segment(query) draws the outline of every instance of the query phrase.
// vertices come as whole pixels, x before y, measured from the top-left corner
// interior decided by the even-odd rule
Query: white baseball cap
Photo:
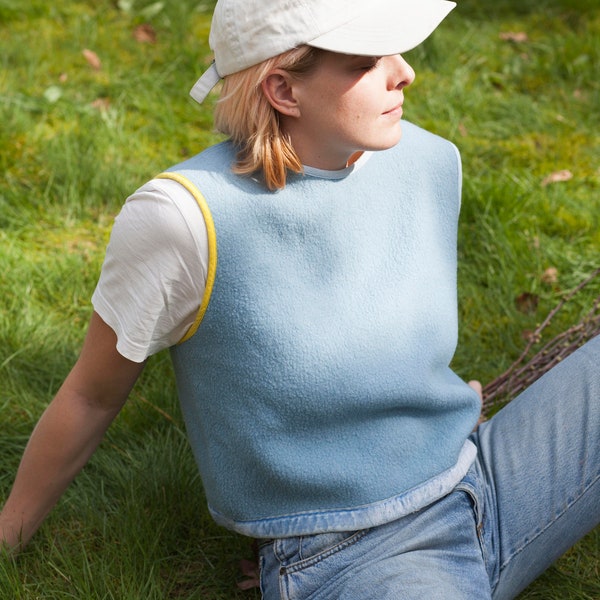
[[[428,37],[455,6],[455,2],[443,0],[218,0],[213,16],[209,38],[209,44],[214,53],[214,61],[189,92],[197,102],[202,102],[221,78],[240,71],[299,46],[306,45],[344,54],[372,56],[383,56],[403,53],[415,47]]]

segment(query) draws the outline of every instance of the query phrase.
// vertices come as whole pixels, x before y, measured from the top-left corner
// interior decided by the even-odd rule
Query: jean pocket
[[[456,488],[457,491],[461,491],[465,493],[469,499],[472,507],[476,528],[477,536],[484,561],[487,566],[488,562],[488,555],[486,542],[484,536],[484,523],[483,504],[473,486],[463,481]]]
[[[462,482],[456,486],[456,490],[464,492],[469,498],[472,505],[474,515],[476,523],[478,534],[482,531],[483,525],[483,520],[482,507],[477,494],[474,488],[470,484]]]
[[[275,540],[274,549],[282,566],[288,574],[308,567],[338,553],[357,542],[367,534],[368,530],[361,530],[352,532],[333,532]]]

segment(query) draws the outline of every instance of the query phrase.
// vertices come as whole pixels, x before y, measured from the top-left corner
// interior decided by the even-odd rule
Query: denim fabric
[[[600,337],[596,338],[556,367],[470,436],[478,449],[477,460],[453,492],[422,510],[379,527],[347,533],[330,533],[272,540],[261,545],[261,591],[265,600],[331,600],[440,599],[506,600],[514,597],[573,544],[600,523]]]

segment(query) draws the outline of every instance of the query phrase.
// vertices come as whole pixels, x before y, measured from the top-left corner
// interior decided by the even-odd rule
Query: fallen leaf
[[[151,24],[145,23],[138,26],[134,29],[133,36],[136,41],[140,43],[147,43],[152,44],[156,43],[157,39],[157,35],[155,30]]]
[[[59,78],[59,82],[64,83],[68,80],[68,74],[63,72],[63,73],[60,74]]]
[[[82,52],[84,57],[90,66],[95,70],[99,70],[103,67],[100,59],[97,54],[93,51],[85,48]]]
[[[555,284],[558,280],[558,269],[554,267],[548,267],[544,272],[541,277],[542,282],[548,284]]]
[[[521,312],[527,314],[531,314],[535,312],[537,308],[539,301],[539,296],[528,292],[524,292],[518,296],[515,300],[516,308]]]
[[[463,137],[468,137],[468,131],[464,123],[460,122],[458,126],[458,128],[459,134]]]
[[[561,170],[548,175],[542,182],[542,186],[546,186],[553,183],[562,182],[572,179],[573,175],[571,171],[567,170]]]
[[[501,40],[508,41],[519,43],[528,42],[528,35],[524,32],[500,32],[499,36]]]
[[[110,107],[110,99],[105,97],[101,97],[94,100],[91,104],[92,108],[96,109],[102,112],[107,111]]]

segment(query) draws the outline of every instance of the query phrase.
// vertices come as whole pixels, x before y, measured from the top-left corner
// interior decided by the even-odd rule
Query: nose
[[[412,84],[415,78],[415,73],[413,69],[409,64],[400,54],[385,57],[389,62],[389,85],[390,89],[401,89]]]

